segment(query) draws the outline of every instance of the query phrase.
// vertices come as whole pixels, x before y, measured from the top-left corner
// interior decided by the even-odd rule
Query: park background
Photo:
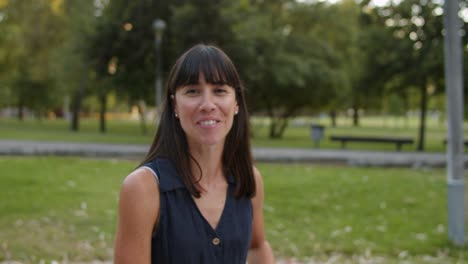
[[[247,89],[254,147],[340,149],[340,144],[329,140],[329,135],[396,136],[413,138],[415,143],[403,147],[402,152],[444,153],[447,131],[443,43],[443,0],[413,0],[393,2],[351,1],[238,0],[234,1],[195,0],[191,1],[140,0],[136,1],[112,0],[0,0],[0,140],[64,141],[150,145],[157,123],[157,79],[164,83],[170,67],[182,52],[196,43],[216,44],[233,58]],[[466,246],[454,247],[447,238],[446,178],[444,169],[416,165],[409,168],[356,167],[343,164],[275,164],[259,163],[265,179],[266,199],[265,209],[266,231],[278,259],[335,263],[464,263],[468,252]],[[122,180],[139,162],[134,160],[64,158],[56,157],[1,157],[0,165],[0,261],[14,260],[23,263],[41,263],[111,260],[118,188]],[[459,16],[462,22],[463,60],[467,66],[468,3],[461,0]],[[367,151],[395,151],[395,146],[386,144],[349,143],[347,149]],[[317,146],[311,139],[311,124],[324,126],[325,135]],[[464,77],[464,102],[467,101],[468,78]],[[165,21],[158,33],[154,26],[155,20]],[[464,67],[464,76],[468,76],[468,67]]]

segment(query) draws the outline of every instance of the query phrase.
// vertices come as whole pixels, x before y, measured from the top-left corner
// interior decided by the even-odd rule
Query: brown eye
[[[193,88],[187,88],[184,93],[188,95],[195,95],[199,93],[199,91],[197,89]]]
[[[216,94],[224,94],[228,92],[226,88],[220,87],[216,87],[218,88],[214,88],[216,89],[214,90]]]

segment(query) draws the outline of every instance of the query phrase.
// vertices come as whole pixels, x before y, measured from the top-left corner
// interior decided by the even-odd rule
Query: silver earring
[[[176,113],[175,112],[175,117],[178,118],[178,114]]]
[[[236,110],[235,113],[236,116],[238,114],[238,110]]]

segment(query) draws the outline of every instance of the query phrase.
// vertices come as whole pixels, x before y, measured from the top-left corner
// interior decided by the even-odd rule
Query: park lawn
[[[418,131],[418,121],[414,118],[407,121],[389,117],[367,117],[362,119],[360,127],[353,127],[348,119],[338,119],[338,127],[329,127],[329,119],[319,118],[299,118],[291,120],[290,124],[286,130],[283,139],[269,139],[268,134],[268,118],[253,117],[251,122],[253,135],[252,144],[257,147],[280,147],[315,148],[314,143],[311,139],[309,125],[315,123],[325,125],[325,137],[320,143],[320,149],[340,149],[342,144],[328,140],[330,135],[391,136],[409,137],[415,139],[415,144],[403,146],[402,151],[415,151]],[[15,119],[0,119],[0,139],[9,139],[55,141],[90,142],[133,144],[150,144],[155,130],[154,122],[148,122],[146,135],[143,135],[139,121],[133,120],[123,120],[109,119],[107,123],[107,133],[103,134],[98,132],[98,119],[82,118],[80,122],[80,132],[73,132],[69,131],[69,122],[62,120],[40,120],[26,119],[22,122]],[[443,143],[446,133],[446,127],[436,120],[428,119],[425,144],[427,152],[444,152],[446,147]],[[395,151],[395,144],[361,143],[352,142],[347,144],[347,149],[362,150]],[[468,123],[465,123],[465,130],[468,130]]]
[[[73,260],[108,259],[112,257],[112,247],[113,233],[115,228],[116,208],[119,186],[123,177],[135,166],[131,162],[111,160],[97,160],[50,158],[0,158],[0,202],[0,237],[2,248],[0,252],[0,259],[10,258],[30,263],[38,263],[40,259],[69,259]]]
[[[147,124],[147,133],[145,136],[142,132],[140,123],[138,121],[126,120],[107,120],[107,133],[99,133],[99,122],[97,119],[83,118],[80,121],[80,128],[79,132],[72,132],[68,121],[62,119],[48,120],[43,120],[27,119],[20,121],[13,119],[0,119],[0,139],[30,140],[53,141],[88,142],[112,143],[127,144],[150,144],[155,130],[155,125]]]
[[[263,175],[266,195],[264,208],[266,234],[277,257],[324,258],[338,254],[350,259],[360,256],[384,258],[384,263],[397,263],[406,260],[416,263],[425,263],[428,258],[436,259],[436,263],[451,263],[467,260],[468,248],[458,249],[450,245],[447,238],[446,213],[446,182],[445,171],[440,169],[368,168],[341,166],[302,165],[294,164],[261,164],[257,165]],[[40,157],[21,158],[2,157],[0,163],[0,260],[12,259],[27,263],[37,263],[41,260],[108,260],[112,258],[113,235],[116,224],[116,211],[119,187],[123,179],[135,166],[136,162],[117,160],[97,160],[74,158]]]
[[[447,254],[455,258],[466,255],[468,251],[453,248],[447,240],[446,184],[445,171],[440,169],[372,168],[338,166],[261,164],[259,168],[264,176],[266,197],[265,208],[265,218],[268,236],[276,252],[285,256],[319,256],[324,254],[373,255],[384,255],[391,259],[400,256],[434,256]]]

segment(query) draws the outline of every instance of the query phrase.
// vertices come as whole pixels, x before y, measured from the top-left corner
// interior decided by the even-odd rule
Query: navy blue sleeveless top
[[[218,226],[214,230],[200,212],[193,199],[180,178],[172,162],[166,159],[158,158],[143,165],[152,170],[159,182],[160,196],[160,213],[159,222],[153,235],[151,243],[151,264],[158,264],[245,264],[251,238],[253,214],[251,200],[247,198],[235,199],[234,194],[236,182],[232,176],[228,180],[229,186],[224,208]]]

